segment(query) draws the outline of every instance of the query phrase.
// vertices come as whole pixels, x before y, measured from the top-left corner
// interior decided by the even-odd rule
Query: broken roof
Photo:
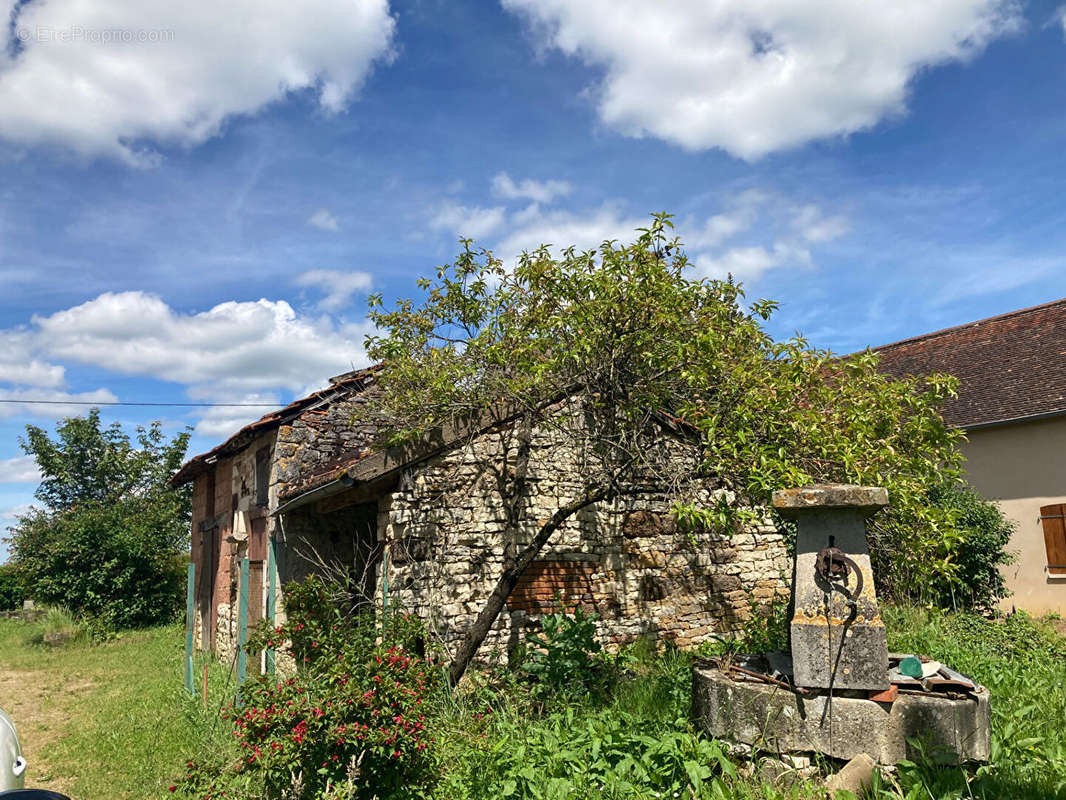
[[[278,410],[269,413],[242,428],[225,441],[208,452],[196,456],[186,462],[170,481],[171,485],[178,486],[189,482],[219,459],[240,451],[263,432],[277,427],[307,411],[363,390],[381,366],[373,366],[362,370],[355,370],[330,378],[328,387],[301,398]]]
[[[881,356],[879,370],[893,376],[924,375],[936,372],[952,374],[959,379],[958,397],[946,402],[944,417],[950,423],[966,429],[1066,414],[1066,301],[1059,300],[872,348]]]

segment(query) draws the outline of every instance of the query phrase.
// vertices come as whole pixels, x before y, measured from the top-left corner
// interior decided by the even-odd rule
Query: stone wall
[[[647,634],[688,646],[739,629],[753,606],[787,596],[790,562],[782,536],[768,523],[730,535],[704,529],[693,533],[680,530],[669,510],[667,495],[651,493],[634,498],[600,503],[581,510],[561,527],[517,588],[482,649],[482,656],[517,643],[526,628],[537,626],[539,615],[558,606],[557,598],[567,610],[579,606],[598,615],[598,634],[608,645],[617,646]],[[461,449],[434,458],[406,475],[397,489],[379,503],[379,533],[388,544],[390,601],[424,618],[432,634],[451,650],[473,621],[501,573],[505,547],[516,546],[503,540],[506,515],[491,465],[498,464],[505,439],[499,434],[487,434]],[[559,506],[579,495],[581,459],[549,433],[536,432],[533,439],[529,472],[530,498],[522,516],[529,521],[519,537],[526,542]]]
[[[298,490],[311,481],[368,452],[376,433],[375,425],[363,422],[355,422],[356,416],[372,397],[372,388],[351,396],[339,398],[331,403],[307,410],[278,429],[274,471],[272,478],[272,507],[276,507],[279,497]]]

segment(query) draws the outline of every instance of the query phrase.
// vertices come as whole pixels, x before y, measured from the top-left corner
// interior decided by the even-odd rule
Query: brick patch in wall
[[[546,560],[532,562],[524,572],[508,600],[508,608],[512,611],[524,611],[530,614],[541,614],[557,612],[560,602],[566,611],[571,612],[578,606],[590,606],[594,604],[593,584],[592,580],[594,572],[600,567],[596,561]]]

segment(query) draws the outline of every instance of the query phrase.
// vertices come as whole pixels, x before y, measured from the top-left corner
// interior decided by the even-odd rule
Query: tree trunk
[[[452,686],[458,683],[482,644],[524,571],[546,544],[552,535],[565,520],[587,506],[610,497],[615,489],[611,484],[591,491],[558,509],[525,548],[517,555],[512,563],[507,565],[489,598],[461,643],[449,668],[449,680]]]

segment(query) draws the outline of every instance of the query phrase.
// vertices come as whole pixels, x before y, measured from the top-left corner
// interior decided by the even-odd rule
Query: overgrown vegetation
[[[111,630],[151,625],[173,620],[181,607],[182,555],[188,551],[189,491],[169,487],[166,482],[181,463],[190,437],[186,431],[167,441],[158,422],[137,430],[135,442],[116,424],[103,428],[96,408],[85,417],[68,418],[57,425],[55,441],[39,427],[29,426],[22,448],[35,458],[43,477],[34,497],[41,503],[19,518],[10,533],[11,564],[27,595],[40,603],[59,605],[90,620],[100,629]]]
[[[553,799],[634,800],[681,797],[689,800],[823,798],[818,777],[806,781],[764,778],[691,723],[691,654],[641,640],[612,655],[598,649],[588,635],[591,617],[553,614],[542,633],[528,637],[518,664],[470,674],[458,690],[447,691],[443,666],[419,657],[421,642],[411,619],[394,620],[373,639],[363,619],[346,619],[332,607],[303,616],[318,604],[313,582],[295,592],[294,614],[280,634],[263,629],[253,648],[290,634],[299,669],[287,679],[262,679],[245,693],[245,705],[236,712],[230,745],[197,765],[179,791],[195,798],[270,798],[298,800],[419,797],[425,800]],[[880,800],[1066,797],[1066,638],[1021,614],[997,621],[975,616],[889,606],[885,611],[892,650],[927,654],[951,664],[992,689],[993,763],[979,767],[949,768],[919,758],[880,780],[873,794]],[[760,650],[782,644],[787,618],[779,610],[750,618],[741,640],[705,646],[702,650]]]
[[[12,564],[0,564],[0,611],[9,611],[21,608],[26,595],[21,577]]]
[[[387,800],[411,797],[435,781],[434,756],[435,737],[426,717],[438,709],[442,675],[416,653],[421,629],[413,619],[396,613],[381,620],[361,612],[346,617],[329,599],[322,583],[314,578],[287,588],[287,623],[276,628],[261,627],[248,645],[251,653],[274,645],[299,668],[287,679],[265,674],[243,687],[240,706],[227,708],[224,717],[232,722],[236,747],[194,763],[179,787],[182,794],[195,797],[303,798],[347,798]]]
[[[878,355],[868,351],[842,360],[798,337],[776,342],[763,327],[777,306],[770,300],[748,302],[735,282],[696,279],[667,214],[659,214],[629,243],[605,242],[595,251],[564,250],[558,257],[546,246],[520,256],[513,268],[467,240],[455,261],[418,283],[426,294],[420,301],[402,300],[389,310],[372,296],[370,317],[381,335],[368,338],[368,354],[383,363],[378,378],[382,396],[372,412],[383,425],[383,444],[415,444],[432,431],[447,432],[460,442],[491,426],[510,431],[494,469],[506,519],[501,531],[509,553],[497,583],[452,661],[449,678],[456,683],[497,617],[522,572],[566,520],[588,505],[638,492],[650,482],[667,492],[682,523],[732,529],[752,517],[776,489],[822,481],[886,486],[892,505],[878,526],[893,555],[881,572],[900,597],[932,587],[927,597],[960,586],[968,571],[962,561],[973,533],[949,505],[931,499],[929,488],[959,479],[958,431],[944,424],[939,407],[955,390],[955,380],[942,374],[893,380],[877,371]],[[581,454],[581,486],[545,519],[525,520],[530,442],[535,431],[550,431],[557,441]],[[662,443],[669,437],[686,442],[693,459]],[[707,493],[715,485],[729,492]]]

